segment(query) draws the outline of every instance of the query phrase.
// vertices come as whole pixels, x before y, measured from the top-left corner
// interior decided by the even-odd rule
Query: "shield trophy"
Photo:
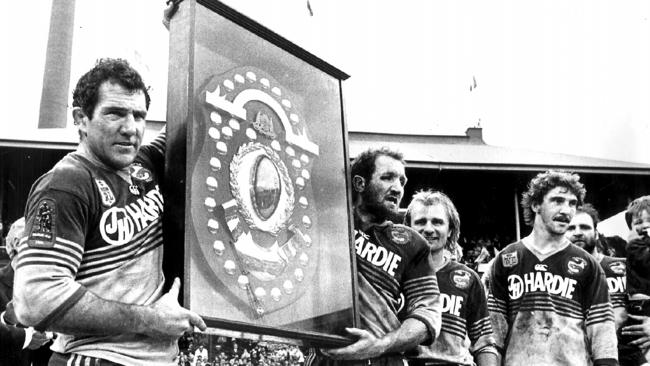
[[[291,91],[283,87],[270,75],[254,67],[238,67],[222,74],[212,76],[201,92],[197,93],[198,128],[204,128],[202,146],[191,172],[191,190],[204,193],[196,198],[203,204],[191,204],[191,217],[201,254],[213,273],[212,280],[218,282],[220,294],[253,320],[261,321],[266,316],[294,303],[303,295],[313,278],[319,262],[319,243],[313,241],[312,230],[318,226],[314,196],[311,181],[311,168],[318,162],[319,146],[311,141],[299,107],[293,103]]]

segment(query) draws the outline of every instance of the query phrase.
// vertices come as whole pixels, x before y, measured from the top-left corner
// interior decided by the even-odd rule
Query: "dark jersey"
[[[419,346],[416,351],[410,358],[415,358],[423,360],[442,361],[455,364],[474,365],[473,354],[479,350],[485,351],[488,346],[492,352],[496,352],[493,346],[494,342],[491,323],[487,307],[487,298],[482,284],[477,274],[465,265],[456,262],[450,261],[437,271],[437,279],[440,292],[442,307],[442,323],[440,335],[431,346]],[[469,345],[466,341],[467,337],[470,341]]]
[[[430,257],[428,243],[412,228],[386,221],[383,225],[371,225],[366,231],[355,229],[355,245],[357,264],[360,328],[369,331],[376,337],[380,337],[399,328],[401,324],[398,314],[400,294],[404,293],[406,318],[414,318],[423,322],[429,330],[431,342],[439,335],[441,322],[440,305],[440,295],[435,274]],[[307,358],[306,365],[319,364],[355,363],[355,361],[336,362],[317,355]],[[391,357],[382,359],[381,365],[403,365],[402,357]],[[357,361],[360,365],[366,365],[367,361]],[[373,359],[373,364],[379,361]]]
[[[25,237],[21,240],[16,260],[16,290],[14,297],[17,313],[27,313],[40,321],[36,328],[45,328],[69,309],[87,290],[104,299],[139,305],[147,305],[156,301],[163,293],[162,252],[162,221],[163,201],[159,185],[164,159],[164,134],[149,145],[143,146],[130,170],[130,183],[123,177],[75,152],[67,155],[35,183],[30,193],[26,209]],[[126,334],[111,336],[76,336],[60,334],[52,347],[55,352],[72,353],[109,360],[126,365],[152,365],[171,364],[178,351],[174,341],[155,339],[142,335]],[[28,303],[20,288],[38,292],[41,300],[38,307]]]
[[[604,272],[606,279],[611,303],[613,307],[617,327],[620,325],[619,322],[622,318],[625,312],[626,302],[627,297],[626,290],[626,259],[604,256],[600,259],[600,264]]]
[[[504,348],[504,365],[566,365],[577,366],[617,364],[616,338],[612,308],[609,300],[605,276],[600,266],[590,254],[580,248],[567,242],[566,246],[540,260],[522,241],[507,246],[496,258],[493,265],[488,307],[492,317],[497,345]]]

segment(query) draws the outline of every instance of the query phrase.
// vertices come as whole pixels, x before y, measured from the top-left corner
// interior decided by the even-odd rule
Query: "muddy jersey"
[[[130,168],[130,184],[126,179],[74,152],[67,155],[33,185],[26,208],[25,237],[21,240],[16,260],[16,291],[14,298],[17,313],[27,314],[38,322],[37,329],[44,329],[68,310],[87,290],[104,299],[130,304],[147,305],[156,301],[162,294],[164,278],[162,271],[162,223],[163,201],[159,184],[164,163],[164,135],[160,135],[151,145],[144,145]],[[60,334],[51,348],[56,352],[71,353],[104,359],[126,365],[171,365],[177,353],[177,346],[173,340],[152,339],[144,335],[126,334],[110,336],[76,336]],[[39,292],[40,302],[38,307],[28,303],[21,287]]]
[[[491,322],[487,308],[487,298],[482,284],[477,274],[465,265],[456,262],[450,261],[437,271],[437,279],[440,292],[442,308],[442,322],[440,335],[431,346],[419,346],[415,352],[409,354],[409,358],[415,358],[423,361],[428,360],[440,362],[442,361],[454,364],[473,365],[473,354],[480,351],[496,352],[494,345]]]
[[[541,261],[523,242],[519,241],[506,247],[496,258],[493,265],[488,307],[491,314],[497,345],[504,350],[504,365],[565,365],[569,366],[606,365],[617,365],[617,345],[612,307],[609,302],[607,284],[603,271],[594,258],[579,247],[569,244]]]
[[[618,320],[622,318],[625,311],[627,295],[626,292],[626,259],[607,256],[602,256],[600,263],[606,278],[611,303],[613,307],[616,321],[619,327]]]
[[[398,329],[401,323],[397,316],[401,293],[404,293],[406,318],[415,318],[423,322],[427,327],[431,336],[431,341],[439,334],[441,319],[439,302],[440,294],[434,269],[431,261],[429,248],[424,238],[408,227],[387,222],[381,225],[373,225],[364,231],[355,228],[355,243],[358,277],[359,308],[361,328],[371,331],[375,336],[380,337],[389,332]]]
[[[355,228],[355,245],[357,270],[360,328],[369,331],[376,337],[380,337],[399,328],[401,324],[398,314],[401,292],[405,298],[405,318],[414,318],[424,323],[430,334],[430,343],[439,334],[441,321],[440,308],[440,296],[435,273],[430,257],[428,243],[416,232],[408,227],[390,222],[379,225],[373,225],[364,231]],[[305,365],[367,365],[368,361],[335,361],[310,351]],[[404,366],[402,355],[391,355],[372,360],[372,363],[384,366]]]

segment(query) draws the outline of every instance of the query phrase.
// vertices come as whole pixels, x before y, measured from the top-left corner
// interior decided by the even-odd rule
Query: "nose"
[[[132,136],[130,135],[135,135],[137,131],[137,125],[133,114],[131,113],[127,113],[125,117],[123,118],[120,129],[120,132],[125,135]]]
[[[423,231],[425,234],[429,234],[429,235],[434,233],[435,229],[431,222],[432,221],[427,221],[423,229]]]
[[[399,180],[395,180],[391,186],[391,193],[398,194],[400,198],[402,197],[404,189],[400,181]]]

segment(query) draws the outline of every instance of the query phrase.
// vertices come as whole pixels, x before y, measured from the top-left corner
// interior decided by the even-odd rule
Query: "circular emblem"
[[[453,285],[460,289],[466,289],[469,287],[471,279],[471,274],[468,272],[464,270],[456,270],[452,272],[451,277],[451,281]]]
[[[140,164],[136,163],[130,166],[131,177],[137,180],[148,182],[151,182],[153,178],[151,172],[147,169],[143,167]]]
[[[567,270],[569,274],[576,275],[581,273],[585,270],[587,265],[587,261],[583,258],[579,257],[571,257],[567,262]]]
[[[395,243],[399,245],[403,245],[409,242],[410,238],[410,235],[408,231],[405,227],[397,226],[393,226],[391,229],[390,234],[391,240]]]
[[[612,272],[620,276],[625,276],[626,274],[626,267],[625,262],[621,261],[614,261],[609,264],[609,267]]]
[[[307,284],[313,280],[319,260],[319,244],[316,240],[318,223],[311,181],[311,171],[319,156],[319,147],[310,140],[306,124],[302,120],[298,103],[294,103],[291,93],[264,72],[252,67],[240,67],[212,77],[197,100],[197,123],[203,131],[201,144],[196,144],[192,156],[195,163],[190,182],[192,191],[191,218],[198,245],[212,272],[216,287],[225,288],[224,298],[236,298],[238,304],[244,303],[250,305],[245,311],[252,318],[261,318],[296,301],[304,294]]]

